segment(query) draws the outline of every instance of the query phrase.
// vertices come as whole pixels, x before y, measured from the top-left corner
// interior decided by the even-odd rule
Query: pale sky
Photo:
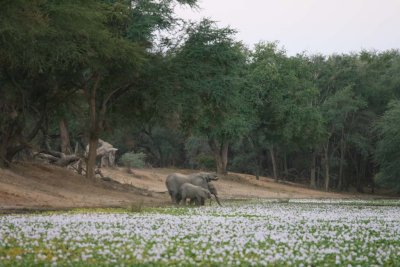
[[[260,41],[278,41],[287,51],[289,55],[294,55],[305,51],[309,54],[320,53],[324,54],[357,52],[363,49],[380,51],[395,48],[400,48],[400,0],[199,0],[200,10],[191,10],[187,8],[177,10],[177,14],[181,17],[197,21],[204,17],[217,21],[219,26],[229,26],[238,30],[237,39],[242,41],[250,47]]]

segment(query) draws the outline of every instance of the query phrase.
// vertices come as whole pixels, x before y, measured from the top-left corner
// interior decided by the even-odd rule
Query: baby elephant
[[[196,205],[201,206],[199,205],[204,205],[204,199],[210,199],[212,194],[208,191],[210,190],[205,189],[202,187],[198,186],[188,183],[184,183],[180,188],[180,194],[182,197],[181,203],[186,205],[186,199],[188,198],[192,201],[194,200]]]

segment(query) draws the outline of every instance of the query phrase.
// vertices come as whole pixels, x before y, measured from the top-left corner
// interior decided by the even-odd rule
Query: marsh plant
[[[34,265],[51,266],[83,266],[136,265],[211,266],[365,266],[400,266],[400,211],[399,202],[385,201],[386,205],[365,201],[345,202],[305,200],[290,201],[286,203],[280,203],[276,201],[257,201],[228,203],[222,207],[216,206],[208,206],[196,208],[145,208],[138,212],[81,212],[34,215],[8,215],[0,217],[0,266],[30,266]]]

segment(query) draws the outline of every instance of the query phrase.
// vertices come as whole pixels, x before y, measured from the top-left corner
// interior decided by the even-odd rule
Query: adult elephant
[[[201,173],[195,173],[188,175],[177,173],[173,173],[167,176],[166,181],[166,186],[171,197],[172,203],[179,204],[182,199],[180,192],[180,188],[184,183],[188,183],[199,186],[203,188],[208,190],[208,184],[209,182],[218,180],[218,176],[214,173],[199,172]]]
[[[215,198],[218,204],[218,205],[222,206],[219,200],[218,195],[217,189],[215,187],[213,183],[208,183],[208,189],[211,194],[214,195]],[[211,202],[211,199],[210,200]]]

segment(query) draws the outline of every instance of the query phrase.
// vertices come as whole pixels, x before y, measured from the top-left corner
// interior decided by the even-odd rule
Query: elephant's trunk
[[[214,195],[216,200],[220,207],[221,206],[222,206],[217,195],[215,193]]]

